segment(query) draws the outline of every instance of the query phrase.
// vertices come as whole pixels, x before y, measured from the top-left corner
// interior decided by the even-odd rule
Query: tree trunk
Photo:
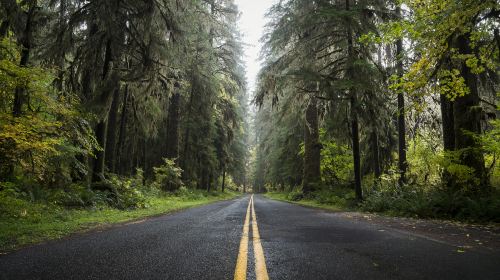
[[[95,157],[93,166],[92,181],[93,183],[102,181],[104,178],[105,164],[104,159],[105,159],[106,137],[106,120],[101,120],[96,126],[95,130],[95,134],[97,142],[101,146],[102,150],[95,150]]]
[[[373,170],[376,178],[379,178],[381,175],[380,156],[379,145],[379,141],[377,132],[373,129],[371,138],[373,154],[372,165],[373,163]]]
[[[448,98],[444,95],[440,95],[440,103],[442,119],[442,123],[443,143],[445,154],[446,156],[446,152],[455,151],[455,136],[453,102]],[[442,175],[442,184],[450,189],[454,187],[453,178],[451,174],[445,168]]]
[[[406,134],[405,111],[405,107],[404,92],[399,91],[397,96],[398,110],[398,152],[399,156],[398,161],[398,168],[400,173],[399,184],[401,187],[406,181],[406,174],[408,166],[406,154]],[[403,65],[403,43],[400,38],[396,43],[396,69],[398,77],[401,78],[404,72]],[[396,16],[401,19],[401,10],[400,6],[396,6]]]
[[[359,200],[363,199],[361,180],[361,173],[359,137],[359,125],[357,111],[357,92],[352,87],[349,91],[350,96],[350,101],[351,132],[353,152],[354,173],[356,198]],[[348,25],[347,32],[348,58],[349,64],[350,64],[347,70],[347,77],[352,80],[355,76],[353,65],[354,61],[356,60],[356,56],[354,51],[354,47],[352,31],[350,25]],[[350,0],[346,0],[346,11],[350,11]]]
[[[180,111],[180,102],[181,96],[179,90],[179,85],[180,84],[176,83],[174,93],[170,99],[170,104],[168,113],[167,124],[166,147],[166,157],[170,159],[177,159],[179,156],[179,133]]]
[[[470,91],[467,95],[457,97],[453,105],[454,116],[455,144],[456,151],[460,151],[460,164],[474,169],[474,177],[459,188],[467,188],[474,191],[481,191],[481,187],[487,187],[488,185],[484,159],[480,141],[475,136],[481,133],[481,111],[477,80],[477,75],[473,74],[465,62],[462,62],[461,70],[461,74]],[[472,54],[468,35],[463,35],[458,38],[458,46],[461,54]]]
[[[320,159],[321,145],[319,139],[319,125],[317,104],[317,100],[313,97],[309,102],[305,114],[304,139],[304,165],[303,169],[304,174],[303,183],[303,193],[308,194],[314,191],[321,180]]]
[[[351,127],[352,139],[353,155],[355,187],[356,197],[358,200],[362,200],[363,198],[361,180],[361,166],[359,138],[359,123],[357,114],[356,110],[357,106],[356,101],[357,99],[354,93],[351,93],[352,97],[350,98],[351,108]]]
[[[31,46],[32,48],[33,19],[36,7],[36,1],[31,1],[29,9],[27,16],[25,28],[20,36],[18,40],[22,47],[21,54],[20,66],[24,67],[28,65],[30,58]],[[23,107],[27,100],[27,93],[26,89],[22,86],[17,86],[14,93],[14,100],[13,104],[12,113],[14,117],[20,117],[23,112]]]
[[[1,24],[0,25],[0,39],[2,39],[6,37],[8,33],[10,24],[9,20],[3,20]]]
[[[63,42],[65,31],[65,21],[66,5],[66,1],[60,1],[59,14],[58,28],[57,39],[57,44],[59,48],[58,53],[57,64],[58,68],[58,77],[55,82],[55,86],[58,91],[58,95],[63,95],[64,76],[65,70],[65,48],[61,46],[63,46]]]
[[[107,136],[106,143],[106,165],[109,171],[115,173],[116,155],[116,146],[117,118],[119,105],[120,101],[119,102],[120,96],[120,90],[118,87],[114,92],[110,110],[108,116]]]
[[[115,169],[117,169],[121,175],[122,174],[123,174],[125,170],[124,171],[124,166],[122,158],[123,153],[127,122],[128,106],[128,100],[129,92],[128,85],[126,85],[125,88],[125,93],[123,99],[123,104],[120,122],[119,134],[118,139],[117,148],[117,163]]]
[[[222,178],[222,184],[221,189],[223,193],[225,190],[225,186],[226,172],[225,167],[223,167]]]
[[[147,146],[148,146],[147,143],[146,135],[143,139],[142,143],[143,147],[142,152],[142,164],[143,174],[147,174],[146,173],[148,169],[148,160],[147,151],[148,153]],[[143,176],[143,185],[145,185],[145,182],[146,176]],[[133,173],[136,174],[136,172]]]
[[[107,114],[109,114],[109,111],[105,111],[106,113],[99,119],[95,129],[96,139],[102,150],[96,150],[92,176],[92,183],[98,182],[104,180],[105,164],[105,160],[107,125]],[[104,81],[108,78],[108,74],[110,73],[113,59],[112,50],[112,44],[110,39],[106,42],[105,53],[103,64],[101,76],[102,81]]]
[[[440,103],[442,119],[442,123],[443,143],[445,151],[451,151],[455,150],[455,141],[454,118],[454,112],[453,108],[454,106],[452,101],[444,95],[440,95]]]
[[[194,89],[192,86],[190,93],[189,101],[187,105],[187,112],[186,116],[187,120],[184,136],[183,140],[184,142],[184,147],[180,163],[182,170],[183,170],[182,175],[182,179],[186,179],[190,177],[188,172],[189,170],[187,166],[189,154],[190,130],[191,126],[190,121],[192,113],[192,108],[194,100]]]

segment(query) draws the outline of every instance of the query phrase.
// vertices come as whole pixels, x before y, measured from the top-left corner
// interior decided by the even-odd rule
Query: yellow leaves
[[[450,70],[442,70],[438,71],[438,89],[440,93],[444,95],[452,101],[459,97],[463,96],[469,93],[469,89],[465,83],[464,78],[460,75],[460,71],[456,69]]]
[[[14,145],[15,149],[10,152],[21,154],[28,152],[35,153],[47,154],[56,153],[56,146],[61,144],[64,140],[58,135],[62,124],[56,121],[47,121],[34,116],[28,116],[17,118],[11,117],[9,113],[2,113],[0,116],[0,145],[8,142]]]
[[[77,109],[78,99],[70,93],[60,94],[55,92],[52,85],[54,79],[49,69],[33,67],[19,67],[19,50],[8,39],[0,41],[0,153],[6,157],[9,161],[18,166],[25,172],[33,173],[40,176],[49,161],[62,153],[62,145],[76,153],[83,153],[97,145],[93,139],[91,131],[85,131],[87,124],[81,122],[80,114]],[[11,113],[14,93],[17,88],[23,89],[29,98],[20,117],[13,117]],[[68,147],[76,140],[83,147]]]

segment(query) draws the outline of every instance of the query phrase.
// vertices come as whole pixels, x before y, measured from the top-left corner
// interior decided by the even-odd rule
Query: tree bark
[[[359,137],[359,124],[357,110],[357,92],[352,87],[349,91],[350,97],[350,105],[351,109],[350,113],[351,121],[351,132],[353,152],[354,173],[355,189],[356,197],[359,201],[363,199],[362,187],[361,182],[361,173]],[[356,58],[355,54],[354,49],[353,37],[351,28],[350,23],[347,23],[347,34],[348,56],[349,65],[347,71],[347,77],[353,81],[355,75],[353,72],[353,64]],[[346,0],[345,3],[346,7],[346,11],[350,11],[350,0]]]
[[[304,165],[303,169],[304,174],[303,183],[303,193],[308,194],[316,190],[317,186],[321,182],[320,159],[321,145],[319,139],[319,125],[317,104],[317,100],[313,97],[309,102],[305,114],[304,137]]]
[[[221,189],[223,193],[225,190],[225,186],[226,172],[225,167],[223,167],[222,178],[222,184]]]
[[[101,120],[96,126],[95,130],[95,134],[97,142],[101,146],[102,150],[95,150],[95,157],[93,166],[92,181],[93,183],[102,181],[104,178],[105,165],[104,158],[105,160],[106,137],[106,124],[105,120]]]
[[[21,54],[20,66],[24,67],[28,65],[30,58],[30,54],[32,46],[33,26],[33,19],[36,7],[36,1],[32,1],[30,4],[29,10],[27,15],[26,24],[22,34],[18,34],[18,40],[22,47]],[[13,104],[12,113],[14,117],[20,117],[23,112],[23,107],[27,100],[27,93],[26,88],[21,86],[17,86],[14,93],[14,99]]]
[[[3,20],[1,24],[0,25],[0,38],[5,38],[7,36],[10,24],[9,20]]]
[[[177,82],[175,86],[174,92],[170,99],[170,103],[167,120],[166,150],[166,158],[171,159],[177,159],[179,156],[179,134],[180,112],[180,102],[181,96],[179,90],[179,85]]]
[[[102,150],[96,150],[92,176],[92,183],[99,182],[104,179],[105,165],[105,158],[107,126],[107,115],[110,111],[106,111],[105,115],[100,117],[97,124],[95,128],[96,139]],[[102,74],[101,78],[103,82],[108,78],[108,74],[110,73],[113,58],[111,44],[111,40],[109,39],[106,44],[104,61],[103,62]]]
[[[187,116],[186,114],[187,121],[183,139],[184,143],[184,146],[180,164],[183,171],[182,175],[182,179],[190,178],[189,177],[187,163],[189,155],[190,130],[191,126],[190,121],[192,113],[192,108],[194,100],[194,89],[192,86],[190,93],[189,102],[188,100],[187,109]]]
[[[119,170],[117,171],[121,174],[123,174],[124,170],[124,166],[122,158],[123,151],[125,138],[127,121],[128,107],[128,98],[129,92],[128,85],[125,86],[125,91],[123,99],[123,105],[120,120],[120,125],[119,132],[118,141],[116,149],[117,150],[116,159],[116,163],[115,170]]]
[[[481,144],[475,136],[481,134],[481,115],[482,111],[480,105],[477,76],[473,74],[465,62],[462,62],[461,71],[461,75],[465,80],[465,82],[470,91],[467,95],[457,97],[453,105],[454,114],[455,146],[456,150],[460,152],[460,164],[474,169],[474,178],[460,188],[467,188],[474,191],[482,191],[481,187],[487,187],[488,185],[483,153],[481,148]],[[471,54],[472,52],[467,34],[459,37],[457,41],[460,53],[463,54]]]
[[[405,101],[403,92],[399,91],[397,96],[398,110],[398,155],[399,153],[398,163],[399,173],[400,171],[399,185],[402,186],[406,181],[406,174],[408,166],[406,152],[406,134],[405,111]],[[396,69],[398,77],[401,78],[404,72],[403,65],[403,46],[402,39],[398,39],[396,43]],[[400,6],[396,6],[396,16],[401,19],[401,10]]]
[[[118,111],[120,100],[120,90],[118,87],[114,92],[110,110],[108,116],[108,121],[106,143],[106,153],[105,151],[106,159],[105,157],[106,166],[110,172],[115,172],[116,158],[116,141],[117,123]]]
[[[451,151],[455,150],[455,140],[454,119],[454,111],[453,106],[454,108],[453,102],[449,98],[444,95],[440,95],[440,103],[442,119],[442,123],[443,143],[445,151]]]
[[[373,170],[376,178],[379,178],[381,175],[380,156],[379,145],[379,141],[377,132],[373,129],[371,138],[372,146],[373,157],[372,162],[373,166]]]
[[[359,200],[363,199],[361,180],[361,159],[360,155],[359,134],[359,123],[357,114],[356,110],[357,106],[356,102],[357,98],[356,99],[355,93],[351,93],[352,97],[350,98],[351,110],[351,127],[352,139],[353,155],[355,187],[356,198]]]

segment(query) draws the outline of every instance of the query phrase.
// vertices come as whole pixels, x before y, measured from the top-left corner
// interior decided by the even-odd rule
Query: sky
[[[235,1],[239,8],[241,15],[239,22],[238,21],[239,28],[243,35],[244,49],[245,54],[244,57],[244,61],[246,65],[247,79],[249,92],[252,96],[255,88],[255,83],[257,75],[260,69],[259,55],[260,55],[261,44],[259,41],[264,32],[264,27],[267,21],[264,16],[268,10],[276,0],[235,0]]]

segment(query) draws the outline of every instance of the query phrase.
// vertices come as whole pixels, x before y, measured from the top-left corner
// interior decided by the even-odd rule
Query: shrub
[[[138,179],[123,179],[115,175],[111,175],[105,182],[112,186],[114,198],[112,205],[113,206],[120,209],[124,209],[143,208],[147,207],[145,192],[142,182],[138,185],[133,183],[138,183]]]
[[[162,190],[171,192],[179,189],[183,184],[181,179],[182,169],[176,166],[176,163],[172,160],[168,159],[164,159],[164,164],[158,167],[154,167],[155,180],[152,185]]]
[[[299,201],[303,199],[304,197],[304,195],[301,189],[297,189],[293,190],[287,194],[287,199],[293,201]]]

